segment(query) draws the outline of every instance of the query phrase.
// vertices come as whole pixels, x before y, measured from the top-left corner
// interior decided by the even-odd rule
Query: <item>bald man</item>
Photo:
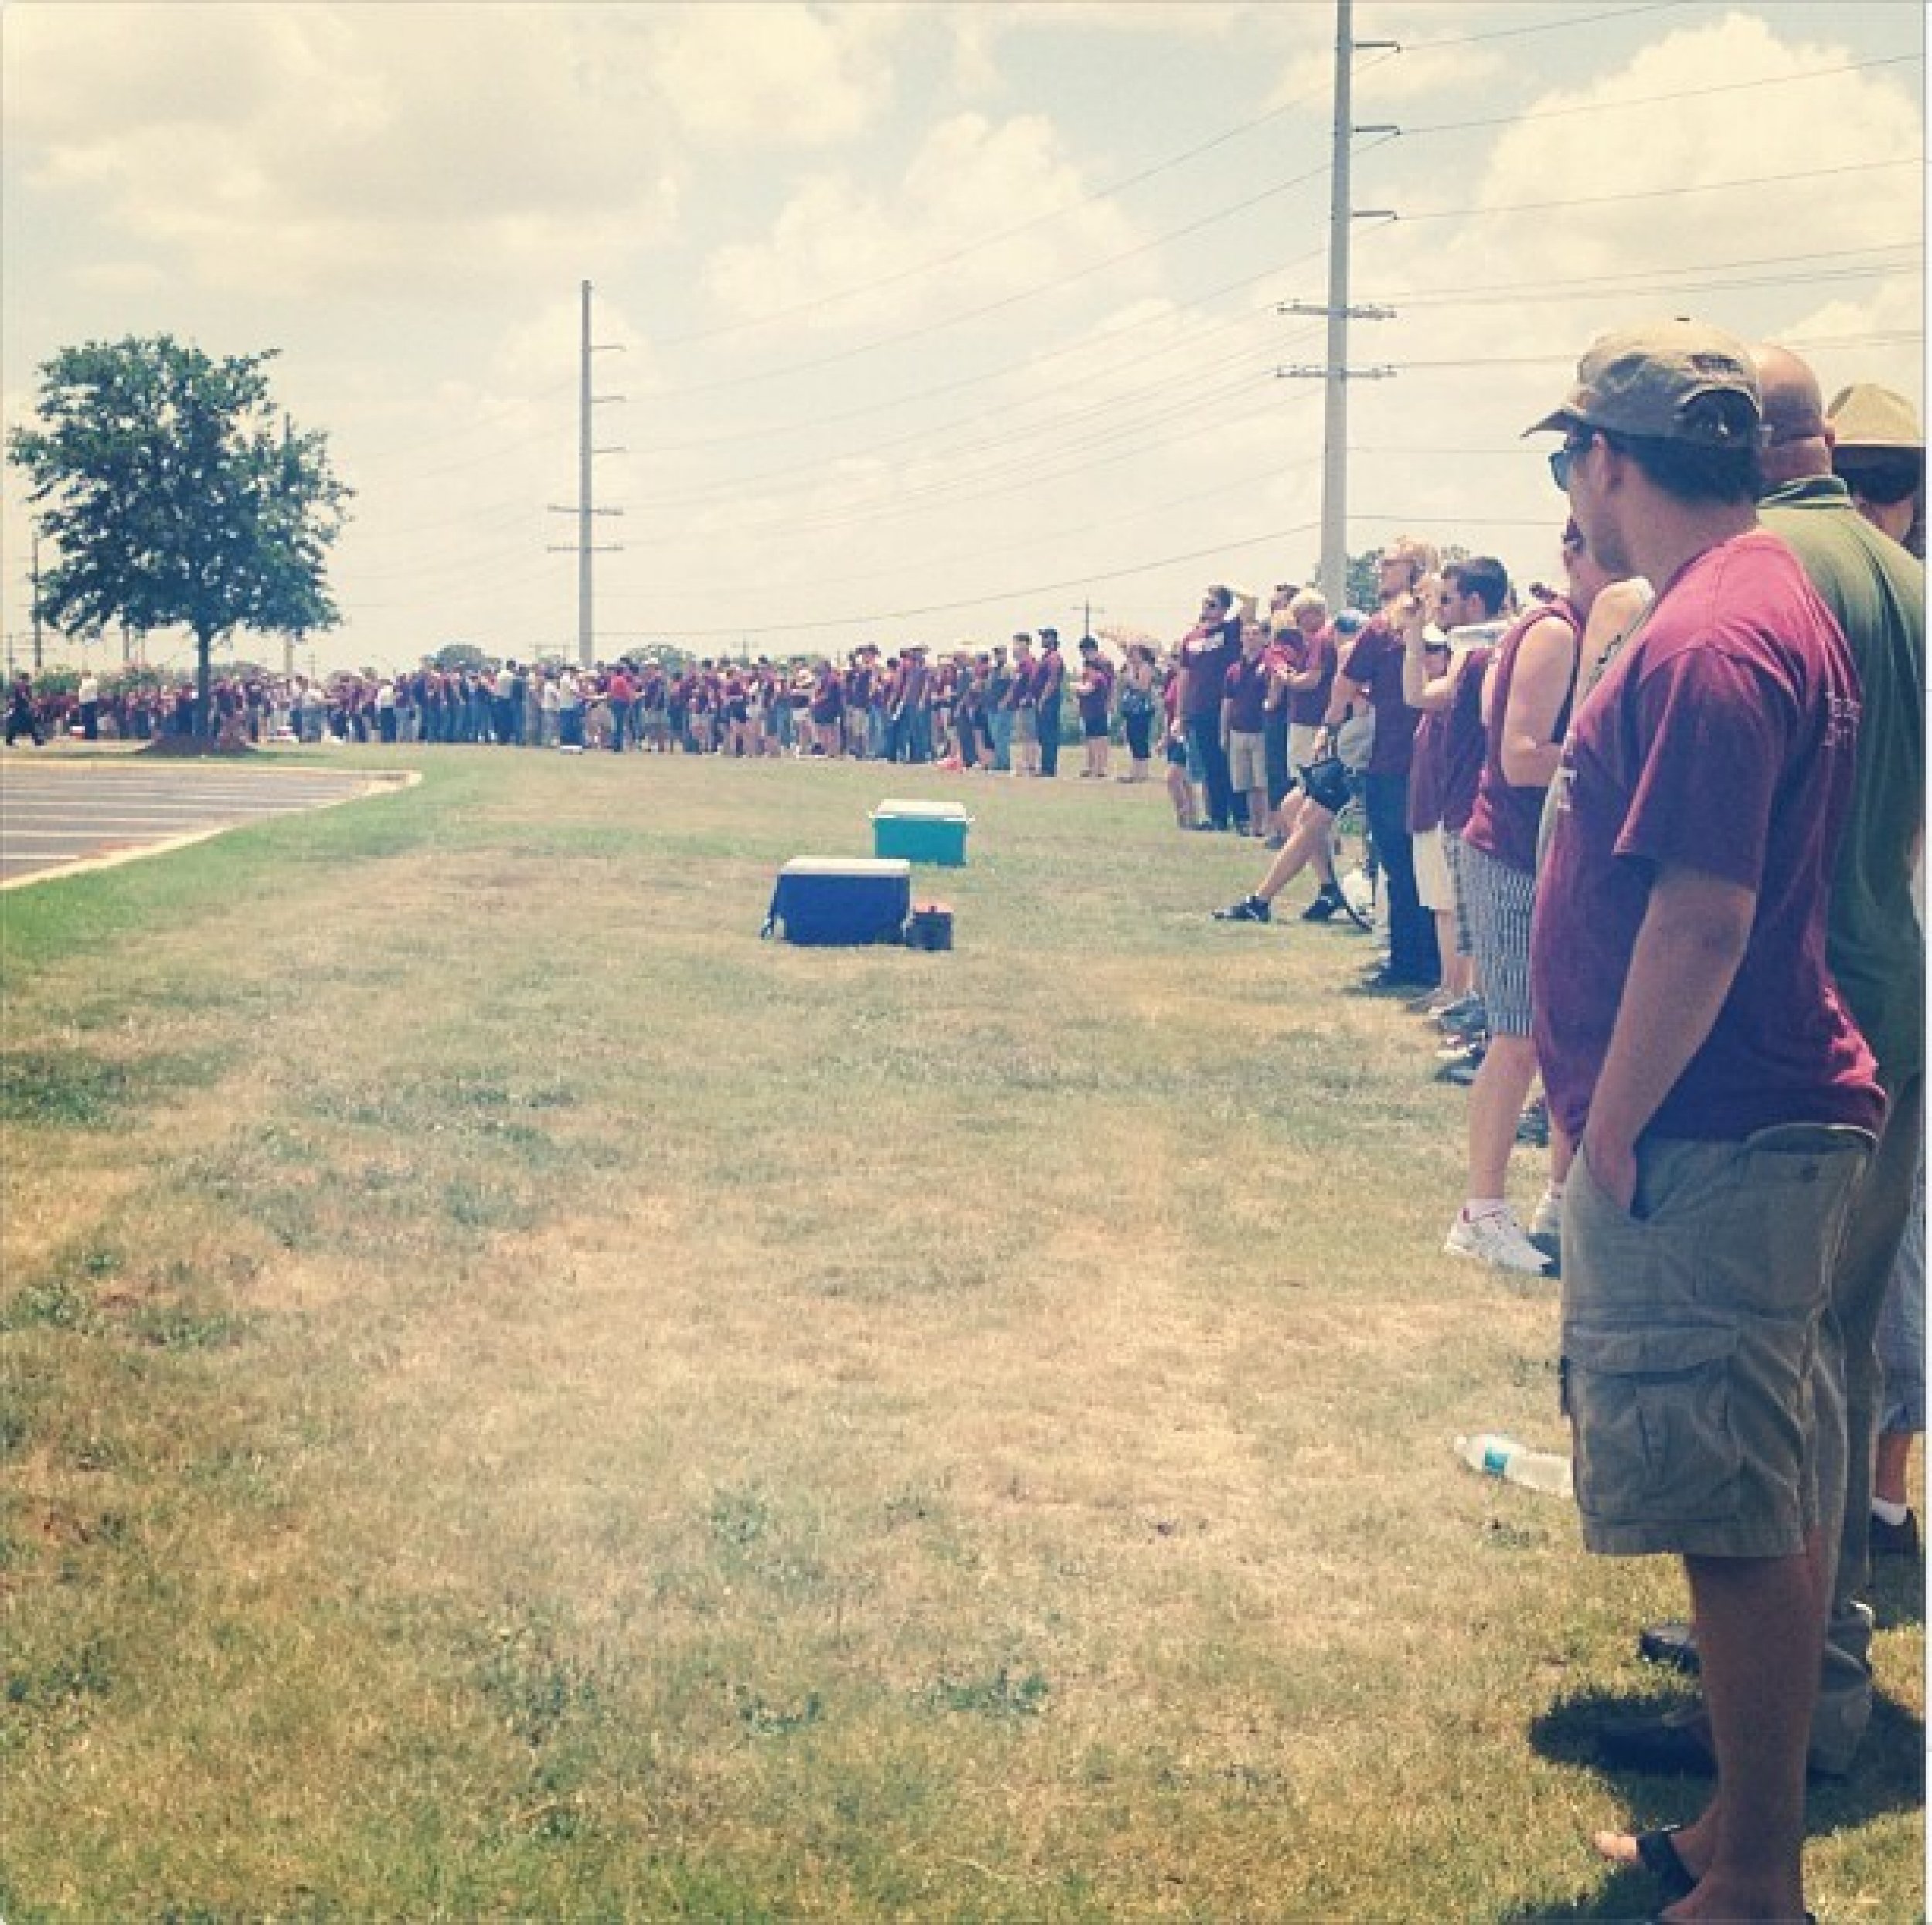
[[[1819,1512],[1827,1554],[1831,1611],[1808,1757],[1811,1770],[1834,1777],[1849,1771],[1872,1713],[1871,1612],[1857,1600],[1869,1580],[1870,1500],[1880,1380],[1873,1339],[1890,1270],[1910,1214],[1922,1126],[1925,951],[1910,889],[1925,803],[1923,566],[1862,518],[1833,467],[1832,436],[1815,375],[1789,351],[1768,346],[1753,349],[1768,437],[1760,521],[1791,547],[1847,638],[1863,689],[1852,798],[1839,852],[1828,922],[1828,960],[1839,988],[1874,1053],[1887,1100],[1887,1117],[1835,1267],[1814,1392],[1819,1415]],[[1604,1729],[1601,1742],[1606,1761],[1634,1768],[1703,1771],[1711,1768],[1708,1728],[1701,1709]],[[1685,1627],[1665,1625],[1645,1634],[1647,1650],[1682,1648]]]

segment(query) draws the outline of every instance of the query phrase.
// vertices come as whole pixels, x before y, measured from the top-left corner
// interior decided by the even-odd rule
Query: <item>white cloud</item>
[[[869,129],[891,97],[891,51],[905,17],[903,9],[888,5],[806,7],[786,5],[719,5],[653,10],[638,17],[641,37],[649,51],[661,109],[690,134],[713,145],[741,147],[819,144],[852,138]]]
[[[720,248],[706,265],[705,282],[728,316],[750,318],[866,287],[863,301],[836,302],[801,319],[822,326],[862,325],[870,328],[960,301],[1002,295],[1052,281],[1069,267],[1127,250],[1137,237],[1126,216],[1105,201],[1081,206],[1086,189],[1076,168],[1062,155],[1052,124],[1041,116],[1023,116],[997,124],[976,114],[964,114],[936,124],[899,179],[881,185],[842,175],[821,176],[799,187],[780,215],[767,240]]]
[[[526,268],[546,274],[662,236],[675,216],[674,163],[658,138],[638,63],[605,60],[620,38],[595,9],[206,6],[43,7],[20,9],[10,19],[6,57],[9,162],[33,183],[97,201],[111,228],[169,251],[204,285],[233,288],[272,277],[289,289],[334,294],[469,287]]]

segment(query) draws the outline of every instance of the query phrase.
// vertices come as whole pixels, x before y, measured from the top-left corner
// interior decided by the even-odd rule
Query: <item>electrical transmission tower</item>
[[[1351,162],[1353,140],[1363,134],[1395,135],[1401,130],[1390,124],[1356,125],[1352,121],[1352,59],[1362,50],[1400,51],[1393,41],[1356,41],[1352,34],[1353,0],[1337,0],[1337,32],[1335,64],[1328,287],[1325,304],[1283,304],[1281,313],[1326,315],[1326,359],[1320,366],[1298,365],[1277,369],[1281,379],[1321,379],[1325,383],[1323,501],[1320,581],[1335,608],[1343,606],[1348,579],[1348,384],[1350,380],[1389,379],[1397,372],[1391,365],[1352,369],[1348,364],[1349,320],[1393,318],[1394,309],[1349,305],[1350,243],[1355,220],[1396,219],[1391,209],[1355,209],[1352,204]]]
[[[598,552],[618,552],[621,544],[597,544],[594,539],[594,517],[622,515],[621,507],[597,507],[594,502],[594,460],[597,456],[625,451],[621,446],[595,446],[593,428],[594,410],[598,406],[624,401],[623,395],[592,393],[592,358],[597,353],[622,351],[620,345],[594,343],[592,338],[592,283],[581,282],[581,336],[580,379],[578,501],[573,506],[551,505],[549,512],[577,516],[577,539],[573,545],[550,544],[552,552],[575,552],[577,556],[578,651],[580,666],[588,668],[596,662],[594,634],[594,556]]]

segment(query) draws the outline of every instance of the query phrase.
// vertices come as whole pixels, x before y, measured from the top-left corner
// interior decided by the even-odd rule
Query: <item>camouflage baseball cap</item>
[[[1661,322],[1600,337],[1578,362],[1576,383],[1563,403],[1524,432],[1529,434],[1587,427],[1645,439],[1692,442],[1714,446],[1736,444],[1758,431],[1762,420],[1760,389],[1747,347],[1737,338],[1706,325],[1681,320]],[[1697,406],[1705,396],[1736,396],[1748,404],[1748,417],[1735,406]]]

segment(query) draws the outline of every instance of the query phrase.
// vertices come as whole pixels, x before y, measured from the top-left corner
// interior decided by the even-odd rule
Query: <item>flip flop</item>
[[[1672,1840],[1683,1828],[1680,1824],[1634,1835],[1634,1842],[1638,1861],[1652,1877],[1663,1895],[1665,1905],[1687,1897],[1696,1888],[1697,1880],[1689,1872]]]

